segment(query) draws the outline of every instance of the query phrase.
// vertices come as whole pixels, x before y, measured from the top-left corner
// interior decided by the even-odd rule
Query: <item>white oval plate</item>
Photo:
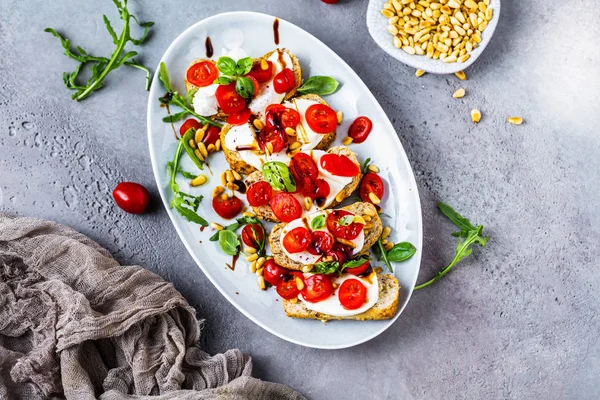
[[[373,121],[373,131],[366,143],[351,146],[362,161],[370,156],[381,170],[381,175],[387,185],[387,193],[382,203],[385,212],[395,218],[387,218],[385,222],[393,227],[392,241],[409,241],[417,247],[417,252],[409,261],[395,265],[395,274],[402,286],[397,315],[393,319],[384,321],[332,321],[325,324],[315,320],[296,320],[287,317],[275,290],[260,291],[257,286],[257,280],[241,257],[234,272],[225,266],[232,261],[208,238],[214,233],[210,227],[201,232],[198,225],[189,222],[168,207],[172,197],[165,165],[172,159],[177,144],[172,127],[161,120],[166,114],[165,108],[161,108],[157,99],[165,93],[155,73],[149,96],[147,121],[150,153],[154,173],[159,191],[170,218],[186,248],[208,278],[233,305],[249,318],[268,331],[288,341],[310,347],[332,349],[350,347],[374,338],[390,326],[398,317],[408,302],[417,278],[421,258],[422,236],[421,208],[416,184],[409,162],[390,121],[370,91],[356,74],[342,59],[316,38],[291,23],[280,20],[280,47],[288,48],[299,57],[306,78],[310,75],[331,75],[343,84],[340,90],[326,99],[335,109],[344,111],[344,122],[338,129],[337,146],[345,135],[352,120],[359,115],[368,115]],[[205,38],[209,34],[215,50],[215,60],[221,54],[225,36],[227,42],[243,39],[242,47],[250,56],[257,57],[275,48],[273,37],[273,16],[249,12],[232,12],[217,15],[200,21],[181,34],[170,46],[162,58],[168,68],[174,89],[184,90],[183,79],[187,67],[192,60],[205,57]],[[220,183],[218,175],[228,167],[222,154],[217,153],[209,158],[213,175],[206,186],[191,189],[184,179],[178,179],[182,190],[195,194],[204,194],[205,199],[198,211],[210,222],[215,221],[223,225],[229,223],[215,214],[210,204],[212,189]],[[196,171],[188,157],[183,157],[183,168]]]
[[[414,55],[409,54],[393,45],[392,36],[387,29],[388,24],[387,19],[380,13],[384,5],[389,0],[370,0],[368,7],[366,16],[367,26],[370,34],[376,43],[387,53],[398,60],[414,68],[423,70],[429,73],[440,74],[451,74],[465,69],[472,65],[482,53],[490,41],[495,31],[500,16],[501,0],[491,0],[489,7],[493,9],[493,16],[487,27],[482,33],[482,40],[478,47],[471,52],[471,56],[465,63],[445,63],[439,60],[428,59],[426,56]]]

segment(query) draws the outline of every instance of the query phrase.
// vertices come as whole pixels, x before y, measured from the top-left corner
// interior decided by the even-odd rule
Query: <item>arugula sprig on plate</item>
[[[139,69],[146,72],[146,91],[150,85],[150,70],[134,59],[139,54],[134,51],[125,52],[125,46],[129,42],[137,46],[143,44],[148,35],[149,29],[154,23],[150,22],[140,23],[136,17],[128,12],[127,1],[113,0],[123,24],[123,29],[118,36],[106,15],[103,15],[105,25],[116,47],[110,58],[93,56],[78,45],[73,51],[70,40],[63,37],[54,28],[46,28],[44,32],[49,32],[60,40],[65,51],[66,56],[79,62],[72,73],[63,72],[63,79],[65,86],[69,89],[75,91],[71,98],[77,101],[84,99],[103,86],[103,81],[110,72],[124,65]],[[139,39],[134,39],[131,35],[131,29],[130,24],[131,20],[144,29],[142,35]],[[85,84],[78,84],[77,79],[86,65],[92,74]]]
[[[315,263],[310,273],[328,275],[336,273],[340,276],[342,276],[344,270],[348,268],[355,268],[371,260],[367,257],[362,256],[356,259],[346,261],[342,266],[338,261],[323,261]]]
[[[266,251],[266,231],[260,220],[255,217],[241,217],[231,224],[218,231],[210,237],[209,241],[217,241],[222,251],[226,254],[233,256],[239,254],[241,247],[241,243],[239,237],[235,232],[240,228],[246,225],[255,224],[260,225],[263,234],[262,236],[263,240],[258,245],[257,254],[260,256],[264,256]],[[255,232],[253,232],[255,238],[261,237]]]

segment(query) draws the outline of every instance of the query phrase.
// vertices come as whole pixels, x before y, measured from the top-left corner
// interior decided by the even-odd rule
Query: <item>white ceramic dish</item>
[[[440,74],[451,74],[466,69],[475,62],[485,49],[490,41],[494,33],[500,17],[501,4],[501,0],[491,0],[489,7],[493,9],[493,17],[490,21],[486,29],[482,32],[482,40],[478,47],[471,52],[471,56],[465,63],[445,63],[440,60],[436,60],[430,59],[425,56],[407,54],[404,50],[396,48],[393,44],[392,39],[392,35],[387,31],[388,21],[381,13],[384,5],[389,0],[370,0],[369,3],[366,16],[367,26],[370,34],[376,43],[387,53],[398,60],[416,69],[420,69],[429,73]]]
[[[284,339],[304,346],[330,349],[350,347],[374,338],[390,326],[399,316],[409,300],[418,274],[421,258],[422,236],[421,208],[416,184],[408,159],[388,118],[369,90],[349,66],[324,44],[310,34],[290,23],[281,20],[279,30],[281,39],[280,47],[287,47],[297,55],[303,67],[305,80],[309,75],[330,75],[342,82],[341,90],[326,99],[335,108],[343,111],[346,120],[338,130],[337,146],[352,120],[359,115],[367,115],[373,120],[373,132],[364,144],[351,146],[361,160],[371,157],[381,170],[381,175],[387,184],[387,193],[382,202],[385,212],[395,217],[384,222],[393,228],[392,241],[410,241],[418,248],[417,252],[409,261],[395,265],[395,274],[402,286],[397,315],[392,320],[363,322],[349,321],[333,321],[325,324],[314,320],[295,320],[286,316],[275,290],[260,291],[257,286],[256,276],[249,272],[247,264],[240,259],[234,272],[225,266],[232,261],[209,238],[213,233],[210,228],[200,231],[199,226],[189,222],[168,207],[172,197],[165,165],[172,159],[177,143],[171,125],[160,121],[166,114],[165,108],[161,108],[157,99],[165,93],[155,73],[149,96],[147,121],[150,153],[154,173],[161,197],[173,224],[190,254],[205,274],[227,299],[249,318],[268,331]],[[230,44],[237,41],[250,56],[259,56],[276,47],[273,40],[273,16],[248,12],[233,12],[214,16],[198,22],[180,35],[170,46],[162,58],[168,68],[173,86],[184,91],[183,76],[191,60],[205,56],[205,39],[209,34],[215,50],[215,60],[220,55],[225,41]],[[183,191],[205,195],[205,200],[198,211],[210,222],[228,223],[213,212],[210,203],[212,189],[219,183],[218,175],[228,167],[222,154],[217,153],[209,159],[214,176],[209,178],[209,184],[199,188],[190,188],[183,179],[177,179]],[[184,156],[183,167],[195,171],[193,164]]]

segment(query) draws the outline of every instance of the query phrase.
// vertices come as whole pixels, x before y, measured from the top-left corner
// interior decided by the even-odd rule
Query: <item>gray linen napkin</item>
[[[13,218],[0,214],[0,399],[29,398],[105,399],[109,400],[138,398],[171,399],[305,399],[302,395],[283,385],[261,381],[251,377],[252,365],[250,357],[236,349],[212,357],[199,348],[200,328],[194,310],[172,285],[151,272],[138,266],[120,266],[107,251],[85,236],[67,227],[51,222],[30,218]]]

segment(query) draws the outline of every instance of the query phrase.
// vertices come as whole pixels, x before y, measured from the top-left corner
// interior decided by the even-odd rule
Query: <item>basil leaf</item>
[[[240,242],[236,234],[230,230],[224,230],[219,231],[218,236],[218,242],[220,247],[224,253],[233,256],[237,255],[240,246]]]
[[[353,221],[354,219],[354,215],[347,215],[342,217],[338,220],[338,224],[341,226],[346,226],[350,225]]]
[[[408,242],[402,242],[394,245],[392,249],[387,252],[387,257],[389,261],[396,262],[401,262],[410,259],[416,252],[416,247]]]
[[[213,82],[214,84],[225,85],[231,84],[233,81],[234,80],[230,78],[225,76],[220,76]]]
[[[272,161],[264,164],[262,168],[262,172],[266,180],[271,186],[273,189],[281,191],[294,192],[296,189],[296,185],[293,177],[290,173],[288,166],[282,162],[276,161]]]
[[[451,207],[446,204],[442,202],[438,202],[438,206],[441,212],[447,217],[459,228],[463,231],[470,231],[478,229],[471,224],[469,220],[462,216]]]
[[[311,269],[311,273],[328,275],[331,274],[338,272],[339,266],[339,262],[337,261],[332,261],[328,262],[321,262],[315,263],[312,270]]]
[[[245,75],[249,73],[252,67],[253,63],[253,59],[250,57],[246,57],[239,60],[238,61],[235,70],[235,75],[240,76],[241,76]]]
[[[297,89],[297,92],[301,94],[307,94],[328,95],[333,93],[338,89],[339,84],[334,78],[326,76],[313,76],[308,79],[304,84]]]
[[[341,269],[342,271],[347,268],[354,268],[363,265],[364,263],[369,261],[369,258],[365,257],[361,257],[361,258],[356,259],[348,261],[349,262],[344,263]]]
[[[238,229],[238,228],[247,224],[259,224],[262,226],[262,222],[255,217],[242,217],[235,220],[237,221],[229,225],[224,228],[226,230],[234,231]],[[218,230],[214,235],[210,237],[209,241],[217,241],[219,232]]]
[[[235,75],[236,66],[236,62],[231,58],[226,56],[223,56],[218,59],[217,63],[217,67],[222,74],[226,75],[231,76]]]
[[[315,217],[314,217],[311,222],[311,228],[314,230],[322,228],[326,225],[325,224],[326,219],[324,215],[319,215]]]
[[[246,77],[237,77],[236,84],[235,88],[237,93],[241,96],[246,99],[254,97],[255,91],[255,87],[253,81]]]
[[[166,66],[164,62],[160,62],[159,75],[159,79],[162,83],[164,87],[168,92],[172,92],[172,88],[170,82],[169,75]]]
[[[178,113],[170,115],[169,115],[163,118],[162,121],[167,123],[171,123],[179,121],[189,115],[190,114],[186,111],[183,111]]]

